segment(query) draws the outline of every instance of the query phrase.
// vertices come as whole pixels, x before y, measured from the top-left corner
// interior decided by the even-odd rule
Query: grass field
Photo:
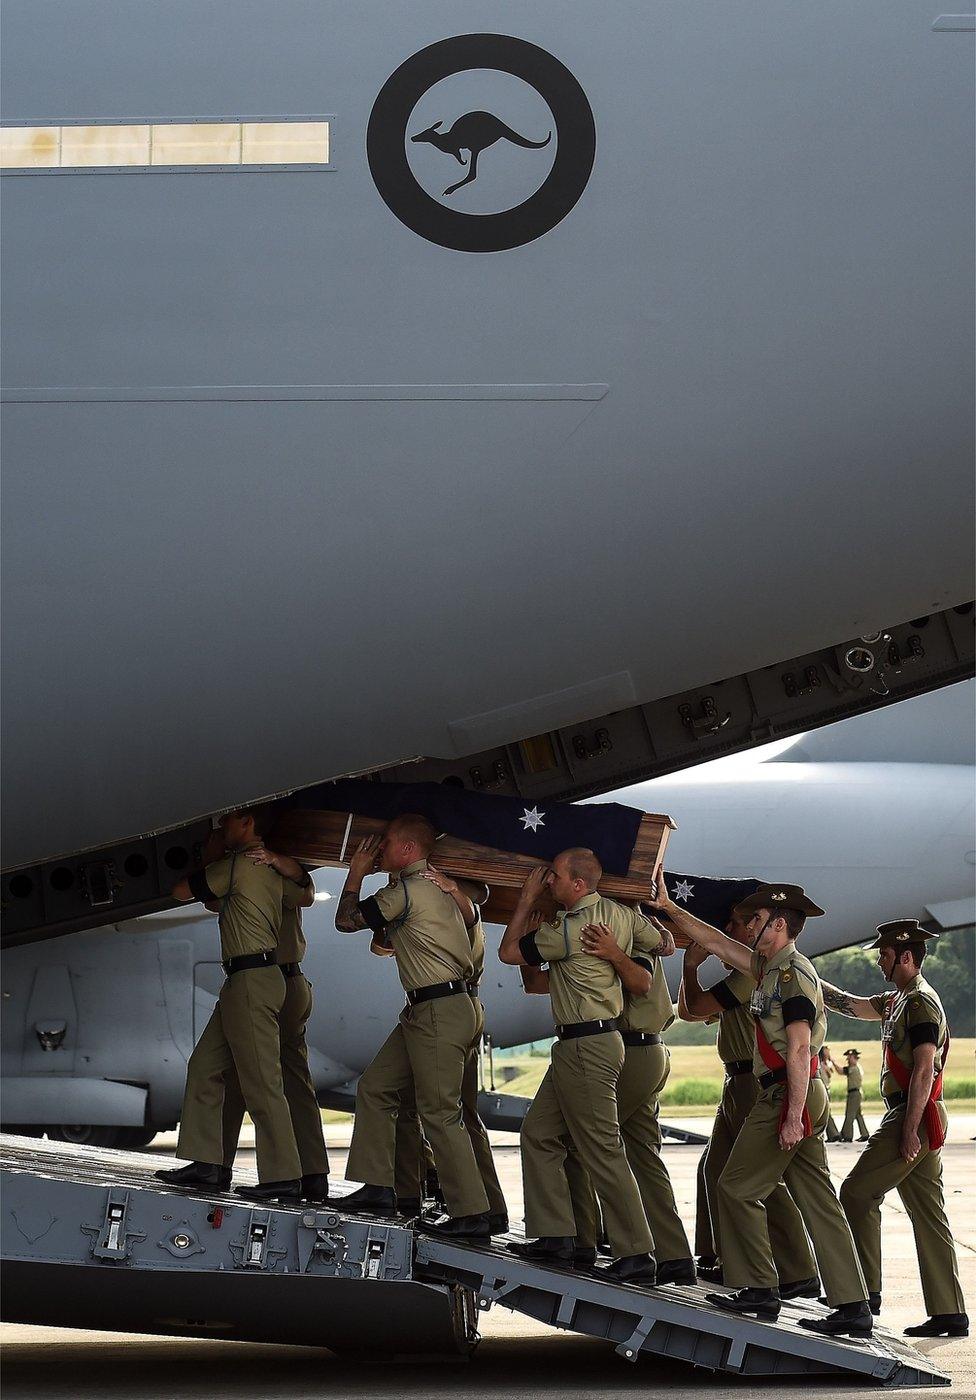
[[[671,1074],[661,1102],[669,1108],[684,1109],[686,1114],[702,1113],[717,1103],[721,1093],[722,1078],[714,1046],[676,1046],[671,1049]],[[944,1097],[961,1111],[974,1111],[976,1107],[976,1039],[959,1039],[952,1042],[950,1061],[945,1076]],[[548,1058],[537,1055],[507,1056],[496,1059],[496,1087],[504,1092],[532,1097],[548,1066]],[[881,1060],[881,1043],[848,1041],[831,1045],[834,1058],[843,1064],[843,1051],[851,1047],[859,1049],[864,1073],[864,1101],[869,1104],[880,1104],[879,1075]],[[841,1106],[846,1094],[846,1079],[835,1074],[831,1087],[831,1100]],[[516,1076],[502,1083],[497,1076],[500,1066],[511,1066],[517,1070]]]

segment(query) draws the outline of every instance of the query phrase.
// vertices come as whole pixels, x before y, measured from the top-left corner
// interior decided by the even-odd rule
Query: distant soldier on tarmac
[[[839,1134],[839,1140],[852,1143],[855,1125],[858,1129],[860,1141],[865,1142],[869,1140],[869,1133],[862,1111],[863,1095],[862,1091],[863,1073],[859,1063],[860,1053],[856,1048],[845,1051],[846,1066],[834,1066],[847,1080],[845,1118]]]
[[[824,1002],[832,1010],[853,1018],[882,1022],[881,1093],[888,1111],[840,1189],[840,1198],[851,1227],[870,1292],[872,1311],[880,1312],[882,1280],[880,1207],[887,1192],[896,1189],[912,1221],[927,1317],[924,1323],[905,1329],[907,1336],[968,1336],[968,1319],[960,1286],[955,1248],[945,1210],[942,1177],[941,1148],[946,1136],[947,1116],[942,1101],[943,1074],[949,1050],[949,1030],[940,997],[920,972],[929,940],[939,937],[912,920],[897,920],[880,925],[871,948],[878,950],[878,967],[895,990],[868,997],[855,996],[824,982]]]

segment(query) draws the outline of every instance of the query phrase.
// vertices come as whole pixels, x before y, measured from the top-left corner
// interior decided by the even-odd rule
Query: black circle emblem
[[[367,129],[367,155],[371,174],[381,197],[398,219],[420,236],[440,246],[466,252],[491,252],[515,248],[537,239],[558,224],[577,203],[587,184],[595,158],[596,136],[594,117],[585,93],[573,74],[551,54],[527,41],[498,34],[468,34],[437,42],[407,59],[386,81],[372,108]],[[498,213],[472,214],[445,207],[423,189],[413,174],[406,154],[407,124],[417,103],[435,83],[467,70],[495,70],[510,74],[532,87],[548,105],[555,121],[556,149],[551,169],[541,186],[518,206]],[[469,128],[475,118],[493,120],[498,128],[506,125],[491,113],[468,113],[469,130],[462,144],[469,152],[469,162],[478,158],[469,144],[480,140]]]

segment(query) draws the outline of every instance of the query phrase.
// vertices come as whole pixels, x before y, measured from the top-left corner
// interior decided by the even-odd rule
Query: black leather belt
[[[412,1005],[430,1000],[462,994],[467,994],[467,983],[462,980],[456,980],[406,991],[407,1001]]]
[[[785,1065],[765,1073],[758,1078],[758,1082],[762,1089],[766,1089],[777,1083],[785,1082],[787,1078],[787,1069]],[[816,1075],[810,1075],[811,1082],[815,1076]]]
[[[279,964],[282,972],[286,978],[292,978],[302,974],[302,968],[300,962],[292,962]]]
[[[656,1045],[662,1043],[662,1039],[660,1035],[655,1033],[646,1033],[634,1031],[622,1031],[621,1033],[625,1046],[635,1046]]]
[[[275,951],[269,950],[261,953],[237,956],[224,960],[222,964],[225,974],[229,977],[240,971],[276,965]]]
[[[751,1073],[753,1068],[753,1061],[750,1059],[746,1060],[739,1060],[725,1063],[724,1068],[727,1077],[731,1077],[746,1073]]]
[[[616,1018],[588,1021],[555,1026],[555,1033],[560,1040],[573,1039],[600,1034],[614,1032],[618,1029],[618,1023]]]
[[[480,982],[476,981],[471,981],[466,983],[466,989],[469,996],[474,997],[478,996],[480,988]]]
[[[906,1091],[899,1091],[891,1095],[885,1096],[884,1101],[887,1109],[892,1109],[898,1107],[905,1106],[908,1101],[908,1095]]]

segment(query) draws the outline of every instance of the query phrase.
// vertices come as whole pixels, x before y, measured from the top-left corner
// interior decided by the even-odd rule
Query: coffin
[[[269,847],[309,865],[343,867],[364,837],[381,834],[386,822],[382,819],[341,811],[289,808],[280,812],[266,841]],[[506,923],[517,902],[518,894],[528,872],[540,862],[527,855],[480,845],[444,835],[438,842],[430,862],[455,878],[483,881],[490,887],[490,898],[482,913],[487,922]],[[669,835],[675,824],[668,816],[643,813],[626,874],[606,874],[599,887],[600,892],[625,903],[635,904],[650,897],[654,877],[663,861]],[[554,904],[542,910],[545,917],[552,917]]]

